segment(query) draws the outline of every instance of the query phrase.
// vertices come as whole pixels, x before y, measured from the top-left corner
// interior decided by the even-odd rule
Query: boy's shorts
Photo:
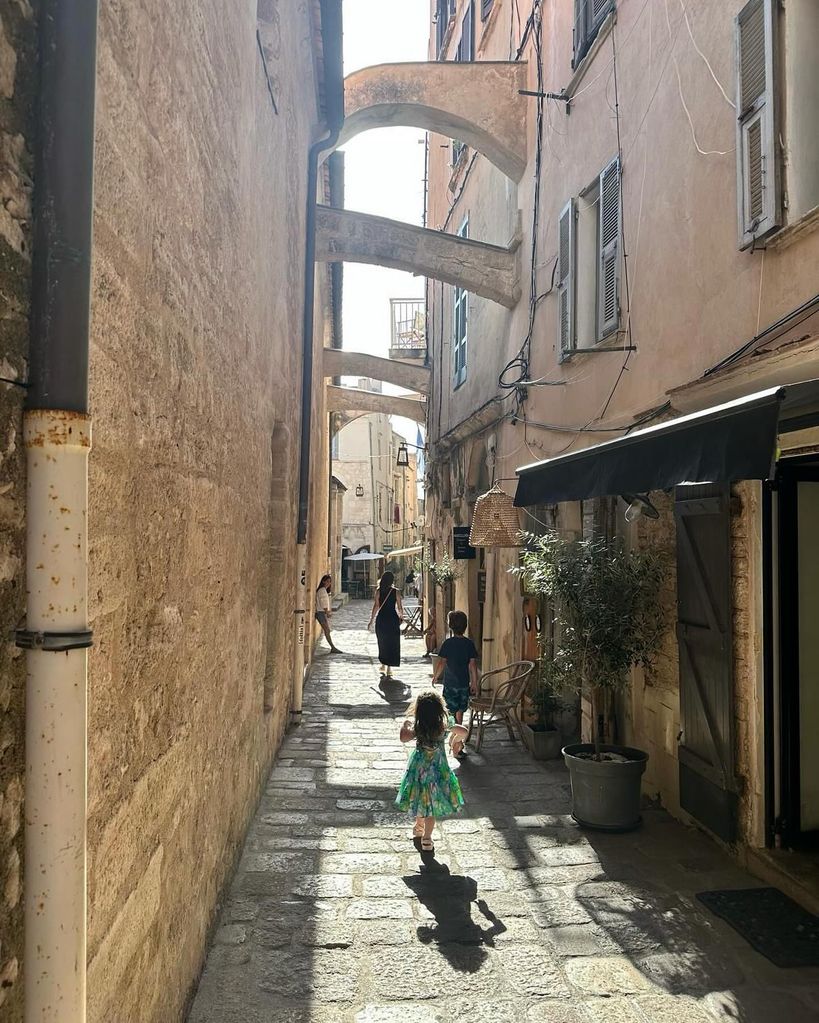
[[[444,684],[443,691],[443,696],[445,704],[450,714],[454,715],[459,712],[465,712],[468,707],[470,693],[468,687],[451,687]]]

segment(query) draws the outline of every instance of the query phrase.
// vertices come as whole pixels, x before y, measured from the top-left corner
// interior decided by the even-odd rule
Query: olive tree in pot
[[[573,817],[582,825],[614,832],[639,826],[641,778],[649,755],[642,750],[603,744],[600,732],[600,715],[604,694],[627,690],[633,666],[648,664],[658,648],[665,628],[665,618],[658,598],[667,566],[667,555],[653,550],[629,550],[619,541],[602,538],[566,540],[553,530],[541,535],[526,534],[520,567],[513,570],[524,575],[527,590],[547,596],[555,610],[560,635],[553,661],[553,672],[560,685],[576,689],[591,703],[592,742],[568,745],[562,750],[571,778]]]
[[[533,685],[529,701],[534,718],[531,722],[521,721],[521,728],[525,742],[534,759],[540,760],[556,759],[561,753],[561,733],[555,722],[555,716],[563,709],[563,701],[558,693],[553,661],[542,653],[536,665]]]

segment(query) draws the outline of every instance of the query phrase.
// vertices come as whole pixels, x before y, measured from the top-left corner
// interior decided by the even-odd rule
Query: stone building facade
[[[819,41],[815,4],[739,0],[666,10],[628,0],[592,5],[579,0],[491,1],[435,0],[431,3],[430,76],[469,83],[473,97],[505,67],[523,75],[529,96],[515,107],[498,87],[483,100],[516,121],[525,142],[525,173],[515,167],[506,134],[489,121],[457,124],[455,107],[466,110],[464,96],[453,97],[451,114],[430,120],[427,223],[432,229],[518,252],[522,299],[513,307],[436,273],[427,285],[428,325],[433,371],[430,406],[431,463],[426,532],[438,550],[450,546],[453,527],[470,525],[476,497],[496,478],[512,494],[519,467],[584,449],[643,426],[700,411],[774,387],[819,378],[819,301],[813,269],[819,256],[819,164],[815,140],[801,131],[819,79],[804,52]],[[800,848],[818,825],[812,753],[782,715],[819,723],[805,683],[798,695],[777,660],[782,649],[812,664],[804,631],[797,650],[775,588],[796,586],[776,544],[784,542],[779,480],[796,479],[803,537],[812,535],[811,461],[819,451],[814,422],[798,433],[780,429],[773,482],[735,481],[729,493],[705,496],[726,515],[724,641],[730,649],[725,722],[710,721],[722,761],[692,782],[691,707],[686,714],[686,656],[675,639],[680,569],[693,570],[685,552],[684,493],[658,490],[649,494],[661,517],[628,527],[616,502],[612,528],[628,542],[663,543],[676,557],[664,598],[670,630],[653,672],[635,675],[631,698],[617,712],[619,738],[650,751],[645,790],[686,820],[712,831],[765,873],[784,869],[777,845]],[[518,560],[514,550],[488,550],[466,566],[449,599],[478,619],[489,605],[493,620],[482,636],[484,669],[517,658],[524,646],[521,588],[506,570]],[[568,531],[594,527],[602,500],[592,496],[579,504],[520,508],[523,529],[547,520]],[[742,77],[735,58],[750,30],[773,43],[758,67],[757,127],[749,120],[747,63]],[[778,125],[762,180],[746,169],[756,158],[747,141],[769,123]],[[813,598],[802,575],[791,614],[804,616]],[[798,779],[785,787],[802,756],[802,826],[794,824]],[[378,70],[357,79],[359,91],[378,92]],[[808,902],[818,895],[781,876]],[[611,227],[610,249],[603,251],[601,237]],[[426,97],[418,86],[414,118]],[[494,135],[490,142],[478,133],[480,122]]]
[[[221,887],[228,878],[267,770],[289,721],[298,656],[294,613],[301,596],[296,539],[299,477],[308,151],[327,131],[326,96],[340,91],[340,38],[323,38],[323,2],[262,0],[257,4],[143,1],[99,6],[90,395],[95,437],[90,467],[90,617],[95,639],[90,656],[88,742],[88,1020],[99,1023],[179,1021],[198,975]],[[23,390],[1,382],[2,452],[0,467],[0,604],[4,636],[0,656],[0,1014],[11,1023],[22,1020],[22,916],[21,903],[24,657],[5,638],[24,613],[24,472],[20,428]],[[0,36],[0,296],[1,376],[21,380],[26,371],[32,113],[37,37],[36,5],[16,0],[3,6]],[[306,578],[325,572],[328,559],[328,434],[321,352],[334,339],[330,274],[316,273],[311,463]],[[319,175],[319,202],[332,202],[327,175]],[[308,628],[302,657],[311,657]]]

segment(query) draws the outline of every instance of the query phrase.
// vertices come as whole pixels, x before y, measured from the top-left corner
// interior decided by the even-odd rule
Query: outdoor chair
[[[526,687],[536,663],[531,661],[523,660],[514,662],[486,673],[480,678],[478,695],[470,698],[469,705],[470,715],[468,741],[472,736],[473,729],[476,730],[475,750],[479,751],[482,743],[485,729],[490,725],[505,723],[510,739],[515,740],[515,731],[522,740],[519,710]],[[506,676],[505,682],[500,680]]]

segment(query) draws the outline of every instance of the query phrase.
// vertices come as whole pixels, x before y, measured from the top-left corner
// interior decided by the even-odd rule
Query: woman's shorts
[[[327,613],[323,611],[316,611],[316,619],[321,626],[324,627],[328,625]]]

